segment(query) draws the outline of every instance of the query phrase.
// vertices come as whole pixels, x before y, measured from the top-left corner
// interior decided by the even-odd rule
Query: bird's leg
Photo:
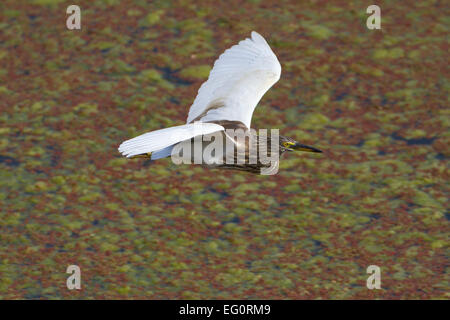
[[[147,158],[145,159],[151,158],[151,154],[153,153],[150,152],[148,153],[140,154],[130,157],[130,159],[141,158]]]

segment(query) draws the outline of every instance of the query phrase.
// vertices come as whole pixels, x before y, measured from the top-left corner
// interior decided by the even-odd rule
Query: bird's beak
[[[322,151],[313,147],[301,144],[297,142],[298,143],[296,143],[290,147],[292,149],[297,151],[301,151],[317,153],[322,153]]]

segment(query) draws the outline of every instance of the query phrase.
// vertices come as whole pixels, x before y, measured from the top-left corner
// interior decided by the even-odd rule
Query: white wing
[[[175,145],[170,145],[172,146],[169,146],[160,150],[156,151],[151,154],[151,160],[155,160],[168,157],[171,156],[172,151]]]
[[[208,123],[194,122],[196,123],[182,125],[149,132],[124,142],[120,145],[118,150],[125,156],[130,157],[140,154],[154,152],[169,147],[179,142],[190,139],[196,136],[208,134],[215,132],[224,130],[224,127],[213,123]],[[158,153],[158,157],[161,157],[162,152],[160,156]]]
[[[200,88],[188,115],[187,123],[198,120],[204,122],[216,120],[231,120],[242,121],[249,129],[253,112],[260,99],[271,86],[279,80],[281,72],[281,66],[277,58],[263,37],[253,30],[251,37],[239,42],[239,44],[227,49],[216,61],[208,79]]]

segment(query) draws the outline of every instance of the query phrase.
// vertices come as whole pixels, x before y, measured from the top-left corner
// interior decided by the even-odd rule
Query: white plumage
[[[196,123],[182,125],[149,132],[124,142],[120,145],[118,150],[125,156],[130,157],[145,153],[155,152],[185,140],[190,139],[196,136],[208,134],[215,132],[225,130],[222,126],[212,123],[208,123],[194,122]]]
[[[253,112],[257,104],[268,89],[279,80],[281,73],[281,66],[277,58],[263,37],[253,30],[251,39],[247,38],[236,45],[226,50],[216,61],[207,81],[201,86],[190,110],[187,122],[191,122],[204,112],[210,105],[220,103],[223,107],[211,109],[199,120],[203,122],[217,120],[231,120],[242,121],[249,129]]]
[[[245,39],[224,52],[215,62],[208,79],[200,88],[188,115],[187,124],[146,133],[122,143],[119,147],[119,152],[128,157],[146,153],[152,153],[152,159],[157,159],[169,156],[174,145],[185,140],[190,139],[198,135],[203,135],[223,130],[222,126],[212,123],[203,123],[220,120],[241,121],[249,129],[253,112],[257,104],[268,89],[280,79],[281,67],[277,58],[263,37],[253,30],[250,38]]]

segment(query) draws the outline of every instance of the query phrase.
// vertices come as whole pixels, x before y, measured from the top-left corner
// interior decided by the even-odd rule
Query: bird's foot
[[[130,157],[130,159],[143,158],[147,159],[150,158],[151,158],[151,154],[153,153],[150,152],[148,153],[140,154]]]

